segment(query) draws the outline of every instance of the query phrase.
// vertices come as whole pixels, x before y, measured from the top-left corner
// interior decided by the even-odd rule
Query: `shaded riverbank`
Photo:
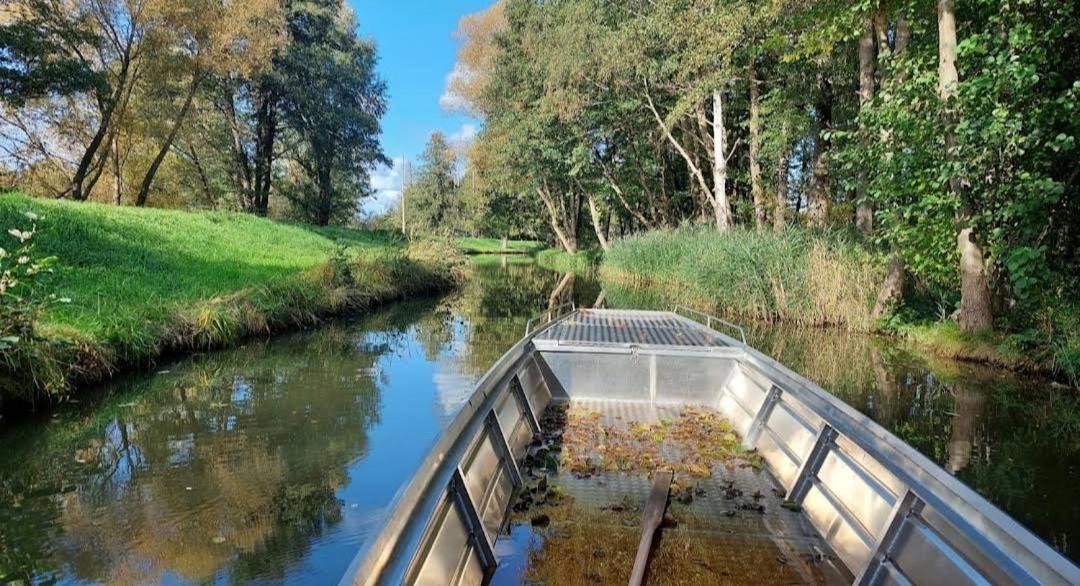
[[[366,317],[158,365],[155,371],[125,377],[79,396],[80,402],[2,428],[0,462],[0,580],[51,581],[64,584],[119,581],[191,583],[221,581],[280,581],[319,584],[336,581],[367,537],[377,530],[386,507],[487,368],[522,335],[525,322],[550,304],[572,299],[579,306],[592,306],[602,294],[598,282],[584,275],[554,273],[519,260],[488,257],[470,265],[460,287],[438,299],[411,301],[380,309]],[[796,329],[751,323],[750,342],[824,386],[922,451],[1075,560],[1080,512],[1071,490],[1080,480],[1080,408],[1075,394],[1033,377],[1019,377],[1003,371],[929,359],[896,339],[818,329]],[[612,306],[646,306],[645,301],[610,290],[603,295]]]

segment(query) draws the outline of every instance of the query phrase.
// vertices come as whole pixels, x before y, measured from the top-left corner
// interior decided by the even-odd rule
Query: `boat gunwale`
[[[987,555],[997,553],[991,557],[1008,576],[1019,583],[1038,583],[1047,576],[1035,576],[1029,567],[1020,563],[1009,554],[1018,549],[1027,549],[1036,564],[1043,565],[1065,583],[1080,584],[1080,568],[1018,521],[924,455],[866,415],[844,402],[821,387],[752,347],[748,345],[742,363],[771,379],[769,383],[797,399],[845,438],[867,453],[870,458],[905,485],[913,493],[959,530]],[[995,533],[1014,542],[1019,548],[1009,548],[993,538],[973,521],[969,514],[979,515],[994,526]],[[904,499],[904,494],[898,494],[898,502]]]
[[[870,460],[902,484],[887,522],[871,541],[871,556],[862,568],[850,568],[859,583],[867,583],[888,569],[886,555],[887,540],[903,525],[912,500],[921,501],[970,543],[975,552],[991,561],[991,569],[1017,583],[1035,584],[1045,580],[1080,584],[1080,568],[1016,520],[884,427],[816,384],[763,353],[701,323],[673,312],[640,312],[673,316],[689,325],[720,336],[729,346],[688,347],[653,344],[574,342],[560,344],[558,340],[542,339],[543,334],[579,313],[597,310],[579,309],[558,317],[522,338],[487,371],[466,404],[436,442],[409,483],[399,491],[389,508],[391,512],[382,530],[370,538],[354,560],[340,584],[400,583],[408,573],[414,553],[422,542],[428,521],[443,497],[444,489],[484,424],[487,413],[503,394],[496,391],[534,355],[545,353],[648,354],[730,359],[740,371],[782,396],[787,395],[796,400],[788,404],[806,409],[845,440],[863,451]],[[512,385],[506,384],[500,388],[507,392]],[[895,493],[893,485],[885,488]]]
[[[412,564],[412,555],[422,543],[428,523],[445,497],[446,488],[461,465],[471,445],[486,424],[488,415],[504,392],[513,392],[507,378],[520,370],[536,351],[532,343],[534,338],[576,311],[549,322],[522,338],[499,358],[478,381],[472,394],[451,422],[440,434],[410,480],[396,494],[387,508],[389,514],[383,521],[381,530],[366,539],[338,584],[343,585],[403,584]],[[531,403],[522,408],[532,412]]]

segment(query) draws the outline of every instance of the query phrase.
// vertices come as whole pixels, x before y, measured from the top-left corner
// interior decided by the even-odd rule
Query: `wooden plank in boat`
[[[654,475],[651,492],[642,517],[642,532],[631,576],[629,582],[629,586],[639,586],[643,583],[655,533],[662,521],[666,510],[670,487],[673,477],[673,472],[668,470],[658,472]]]

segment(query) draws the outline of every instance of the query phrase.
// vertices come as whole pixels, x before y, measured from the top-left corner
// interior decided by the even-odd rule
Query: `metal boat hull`
[[[1021,525],[879,425],[814,384],[745,344],[677,313],[610,310],[584,310],[570,313],[522,339],[484,376],[473,395],[397,499],[383,530],[355,560],[343,584],[480,584],[497,564],[493,548],[521,478],[518,469],[528,444],[539,430],[538,417],[551,401],[579,401],[662,406],[695,405],[719,410],[743,439],[744,446],[758,451],[775,479],[840,560],[854,583],[865,584],[1078,584],[1080,570]],[[706,324],[726,323],[704,315]]]

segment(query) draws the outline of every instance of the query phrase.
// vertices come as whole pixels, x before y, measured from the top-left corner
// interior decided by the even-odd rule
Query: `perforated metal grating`
[[[536,341],[582,344],[659,345],[689,347],[721,347],[728,346],[723,337],[702,325],[668,312],[617,310],[581,310],[575,314],[564,319],[536,337]]]

